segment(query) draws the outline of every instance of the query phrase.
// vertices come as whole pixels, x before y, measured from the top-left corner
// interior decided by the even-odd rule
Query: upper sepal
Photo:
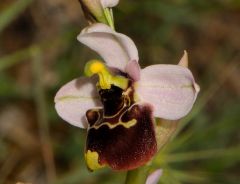
[[[89,47],[100,55],[104,60],[107,64],[108,66],[117,68],[123,71],[124,71],[126,66],[129,61],[134,60],[138,61],[138,52],[136,47],[134,43],[130,38],[123,34],[115,32],[113,29],[106,25],[101,23],[96,23],[82,30],[82,32],[78,35],[77,39],[82,43]]]

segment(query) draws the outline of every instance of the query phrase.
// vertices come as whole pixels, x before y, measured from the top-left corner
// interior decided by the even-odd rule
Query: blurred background
[[[98,56],[76,40],[76,36],[87,24],[83,16],[78,0],[1,0],[0,5],[0,183],[9,184],[20,182],[36,184],[52,183],[57,184],[124,184],[125,172],[114,172],[108,169],[103,169],[90,174],[86,168],[83,155],[86,136],[86,131],[72,126],[63,121],[56,113],[53,100],[56,93],[61,86],[72,79],[83,75],[84,62]],[[116,30],[130,36],[135,42],[139,50],[141,67],[158,63],[177,64],[185,49],[189,52],[190,67],[198,83],[201,87],[201,91],[194,107],[190,114],[180,122],[177,132],[154,161],[154,168],[164,168],[160,183],[171,184],[191,184],[195,183],[224,184],[236,184],[240,182],[240,97],[240,0],[137,0],[121,0],[119,5],[114,10]]]

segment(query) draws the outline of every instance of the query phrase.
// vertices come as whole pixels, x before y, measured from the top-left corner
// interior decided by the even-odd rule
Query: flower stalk
[[[128,171],[127,174],[125,182],[125,184],[145,184],[146,180],[148,176],[148,172],[150,168],[148,165],[146,165],[141,167],[140,167],[136,169]]]
[[[112,10],[113,9],[105,8],[104,11],[105,16],[107,20],[109,26],[114,30],[115,30],[114,23],[113,15]]]

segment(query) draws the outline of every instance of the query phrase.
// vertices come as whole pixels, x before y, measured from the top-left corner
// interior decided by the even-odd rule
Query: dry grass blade
[[[32,0],[18,0],[0,13],[0,32],[9,24],[22,12],[34,1]]]
[[[39,132],[42,148],[43,157],[44,159],[46,168],[48,183],[52,183],[55,180],[56,176],[56,171],[54,161],[54,157],[52,148],[51,143],[51,139],[49,131],[48,123],[47,110],[46,112],[47,107],[45,99],[45,96],[44,87],[41,79],[43,74],[42,71],[42,65],[41,52],[39,48],[35,48],[33,53],[33,73],[35,81],[35,101],[37,108],[38,120]]]

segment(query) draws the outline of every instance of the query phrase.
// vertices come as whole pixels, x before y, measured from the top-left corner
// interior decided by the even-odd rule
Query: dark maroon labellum
[[[111,89],[104,90],[100,89],[99,93],[104,107],[103,109],[92,109],[87,111],[86,115],[89,125],[86,147],[86,151],[97,152],[99,157],[98,161],[100,165],[107,165],[116,170],[128,170],[136,168],[144,164],[150,160],[157,151],[157,145],[154,128],[154,120],[151,106],[148,104],[138,104],[134,102],[133,95],[133,88],[130,86],[127,90],[123,91],[122,89],[112,85]]]

